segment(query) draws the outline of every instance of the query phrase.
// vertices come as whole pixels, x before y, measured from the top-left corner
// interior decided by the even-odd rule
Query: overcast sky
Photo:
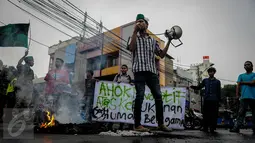
[[[180,64],[187,65],[202,62],[202,57],[206,55],[210,56],[210,61],[214,63],[217,70],[216,77],[229,80],[236,81],[237,77],[240,73],[244,72],[243,65],[246,60],[250,60],[255,63],[254,49],[255,41],[255,0],[165,0],[156,1],[140,0],[131,0],[127,1],[115,0],[99,0],[95,1],[89,0],[69,0],[74,4],[84,11],[87,11],[89,15],[98,21],[102,20],[105,27],[109,29],[122,25],[135,20],[137,14],[142,13],[150,19],[149,29],[155,33],[161,33],[175,25],[181,26],[183,30],[183,37],[181,38],[184,44],[177,48],[171,47],[168,52],[172,57],[181,59]],[[59,40],[67,40],[69,37],[51,28],[7,2],[7,0],[0,0],[0,21],[7,24],[12,23],[31,22],[31,32],[32,38],[49,46],[58,43]],[[47,73],[49,62],[48,49],[45,47],[31,41],[30,50],[30,55],[34,55],[35,61],[34,72],[40,77]],[[24,48],[0,48],[0,57],[7,65],[16,65],[18,60],[21,58],[25,50]],[[67,29],[62,28],[63,32]],[[163,36],[162,40],[166,40]],[[222,83],[229,83],[222,81]]]

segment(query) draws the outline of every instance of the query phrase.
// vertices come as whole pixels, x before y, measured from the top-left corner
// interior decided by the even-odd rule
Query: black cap
[[[212,71],[216,73],[216,69],[214,67],[210,67],[207,71],[207,72],[211,72]]]

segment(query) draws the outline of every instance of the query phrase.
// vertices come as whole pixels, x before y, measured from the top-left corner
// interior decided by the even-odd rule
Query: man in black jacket
[[[209,78],[205,78],[202,82],[202,83],[197,86],[191,86],[191,88],[198,90],[199,90],[205,87],[205,91],[203,109],[203,125],[204,123],[203,131],[208,132],[208,127],[210,128],[210,132],[214,132],[216,130],[217,120],[218,114],[219,102],[221,99],[221,82],[213,76],[216,72],[216,69],[212,67],[208,69]]]

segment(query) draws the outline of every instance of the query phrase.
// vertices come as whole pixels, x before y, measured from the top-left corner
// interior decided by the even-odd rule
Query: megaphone
[[[173,26],[170,30],[166,30],[165,33],[165,37],[167,38],[171,38],[177,40],[179,40],[180,44],[176,45],[174,45],[171,41],[171,43],[175,48],[178,47],[183,44],[181,40],[180,39],[182,35],[182,30],[180,26],[174,25],[176,26]]]

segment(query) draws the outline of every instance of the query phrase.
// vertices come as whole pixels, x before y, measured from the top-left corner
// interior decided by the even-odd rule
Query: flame
[[[50,115],[52,114],[48,111],[46,111],[47,113],[47,118],[48,122],[42,123],[40,127],[41,128],[45,128],[55,126],[55,119],[53,115]]]

